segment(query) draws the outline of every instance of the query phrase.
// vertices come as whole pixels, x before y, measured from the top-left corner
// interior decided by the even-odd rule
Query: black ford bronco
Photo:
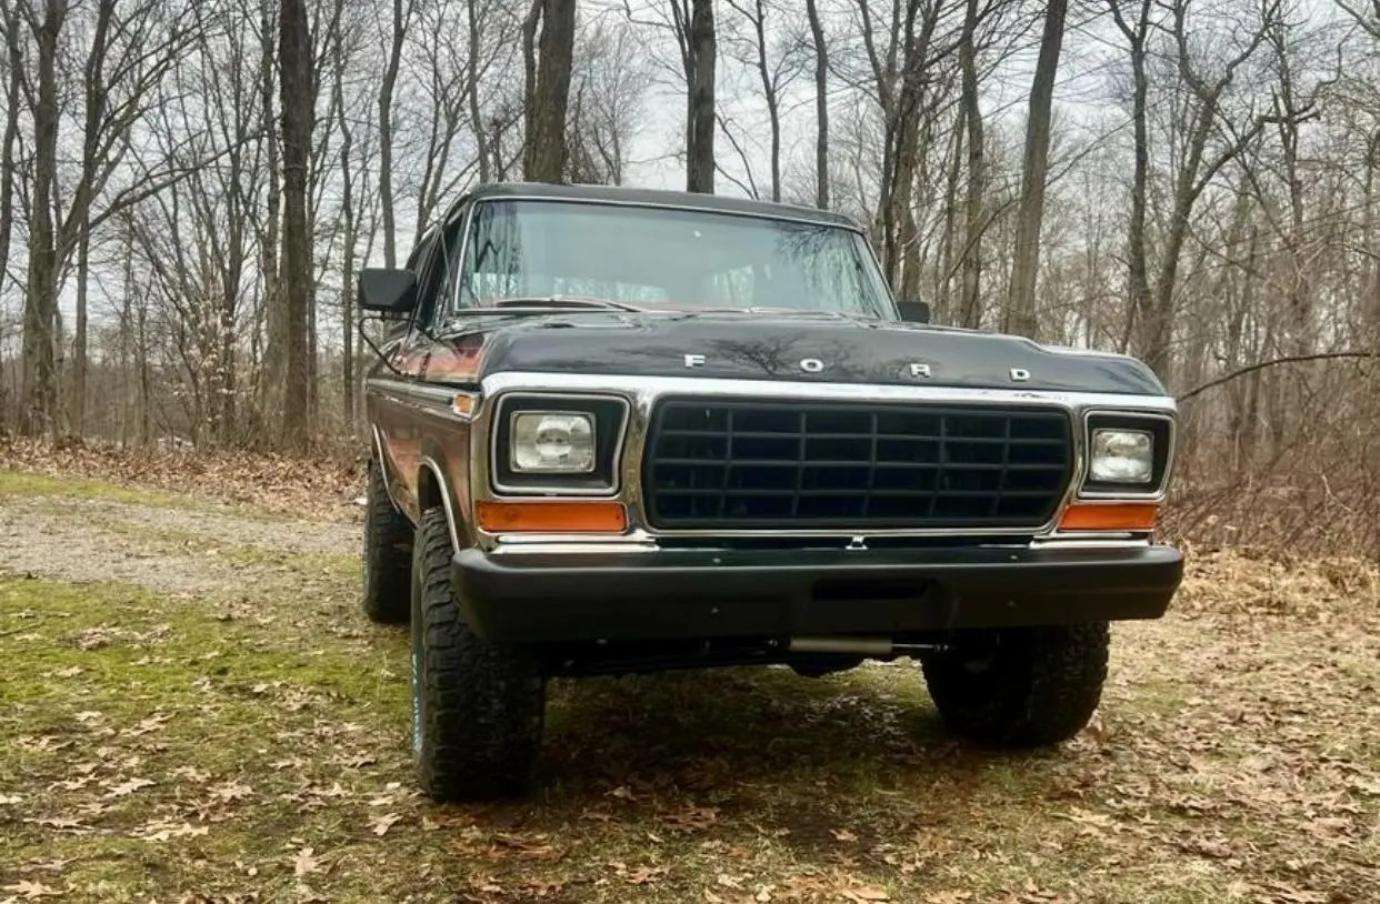
[[[987,744],[1050,745],[1078,733],[1094,711],[1106,673],[1109,620],[1160,617],[1181,580],[1182,556],[1153,540],[1155,517],[1170,474],[1177,408],[1149,368],[1126,357],[1046,347],[1026,339],[929,325],[925,305],[894,301],[861,230],[832,212],[709,196],[595,187],[512,185],[484,186],[461,199],[419,243],[405,269],[363,271],[359,304],[386,321],[389,333],[366,389],[373,444],[364,535],[364,611],[377,622],[411,623],[412,744],[423,788],[438,800],[511,793],[527,780],[539,746],[547,677],[718,665],[783,663],[807,676],[849,668],[867,659],[918,659],[938,710],[955,731]]]

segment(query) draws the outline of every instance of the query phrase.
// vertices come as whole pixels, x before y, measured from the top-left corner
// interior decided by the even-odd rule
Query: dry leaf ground
[[[915,668],[905,661],[813,681],[776,668],[556,683],[537,789],[528,800],[482,806],[434,806],[414,793],[406,749],[406,634],[368,625],[357,611],[356,531],[345,488],[301,522],[252,504],[82,480],[0,470],[0,813],[0,900],[187,901],[214,900],[738,901],[1380,901],[1380,579],[1372,565],[1343,561],[1288,562],[1229,553],[1194,554],[1190,578],[1170,618],[1116,627],[1111,681],[1094,726],[1062,749],[1022,757],[982,751],[957,742],[941,727]]]

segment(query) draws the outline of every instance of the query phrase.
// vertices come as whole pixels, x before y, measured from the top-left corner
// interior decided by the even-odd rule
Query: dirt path
[[[0,507],[0,569],[76,582],[119,581],[171,593],[213,593],[240,588],[266,578],[273,569],[250,562],[226,560],[225,550],[260,551],[266,554],[350,556],[358,548],[358,526],[352,523],[267,520],[225,508],[173,508],[103,499],[32,496],[6,497]]]
[[[528,800],[478,807],[434,807],[413,793],[406,747],[406,635],[367,625],[357,613],[357,524],[304,522],[186,499],[142,500],[97,487],[81,495],[7,488],[0,476],[0,829],[0,901],[50,892],[75,900],[143,900],[812,901],[1371,901],[1380,887],[1380,594],[1374,569],[1348,562],[1289,567],[1230,555],[1199,556],[1175,612],[1163,622],[1117,626],[1110,683],[1093,727],[1057,752],[1004,756],[960,745],[942,728],[914,668],[904,661],[811,682],[778,668],[559,683],[554,687],[537,791]]]

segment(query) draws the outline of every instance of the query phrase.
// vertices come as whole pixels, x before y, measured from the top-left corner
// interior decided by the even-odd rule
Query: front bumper
[[[1033,548],[973,547],[875,550],[665,550],[641,552],[520,553],[488,554],[475,547],[455,554],[453,575],[469,622],[483,637],[506,642],[559,642],[857,634],[884,635],[951,629],[1062,624],[1161,617],[1180,582],[1183,568],[1181,553],[1163,546]]]

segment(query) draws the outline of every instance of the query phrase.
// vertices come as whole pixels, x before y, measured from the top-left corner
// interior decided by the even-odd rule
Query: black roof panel
[[[620,203],[626,204],[694,208],[766,217],[810,220],[858,229],[851,218],[839,213],[801,206],[773,203],[718,195],[596,185],[575,185],[515,182],[511,183],[491,183],[477,187],[465,196],[474,199],[525,197]]]

